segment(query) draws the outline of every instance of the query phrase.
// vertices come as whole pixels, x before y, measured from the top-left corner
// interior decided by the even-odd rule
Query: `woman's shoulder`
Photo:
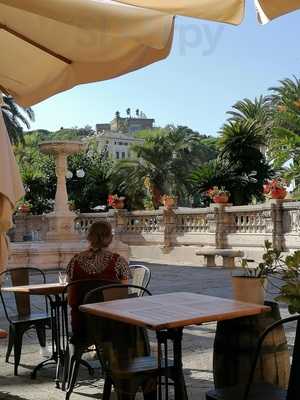
[[[113,252],[107,249],[103,249],[102,251],[105,256],[106,257],[112,259],[116,259],[114,260],[124,262],[124,260],[127,264],[127,262],[124,257],[119,254],[115,252]]]

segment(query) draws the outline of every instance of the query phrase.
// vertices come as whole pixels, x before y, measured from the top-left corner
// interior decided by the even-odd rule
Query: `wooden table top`
[[[105,317],[115,320],[133,324],[154,330],[158,330],[172,328],[181,328],[190,325],[199,324],[207,322],[218,321],[259,314],[271,310],[268,306],[240,302],[228,299],[184,292],[172,293],[111,301],[80,306],[80,310],[96,316]]]
[[[66,286],[67,286],[67,283],[62,283],[56,282],[58,283],[52,283],[38,284],[19,286],[3,287],[2,286],[1,291],[7,292],[24,293],[35,295],[54,295],[61,294]]]

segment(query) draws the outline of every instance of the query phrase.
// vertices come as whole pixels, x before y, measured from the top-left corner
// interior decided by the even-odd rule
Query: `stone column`
[[[283,199],[271,199],[270,202],[271,209],[270,213],[272,228],[272,240],[273,248],[282,251],[285,249],[285,246],[283,230],[283,210],[282,203],[287,200]]]
[[[78,234],[75,230],[74,223],[76,215],[75,213],[69,210],[68,197],[66,185],[67,159],[68,155],[75,154],[83,150],[85,146],[83,143],[74,141],[56,141],[52,142],[44,142],[39,145],[41,151],[46,154],[53,154],[55,157],[57,183],[54,212],[47,214],[47,216],[49,223],[49,230],[47,234],[47,240],[56,241],[78,240]]]
[[[176,231],[176,215],[173,209],[164,209],[163,211],[163,215],[164,235],[164,247],[165,249],[169,249],[174,246],[173,240],[174,234]]]
[[[209,223],[209,230],[211,233],[215,233],[215,245],[217,249],[224,249],[228,247],[227,240],[227,234],[231,232],[232,227],[233,223],[232,218],[233,218],[231,213],[226,213],[225,208],[232,205],[230,204],[220,204],[212,203],[210,207],[211,211],[207,216]]]

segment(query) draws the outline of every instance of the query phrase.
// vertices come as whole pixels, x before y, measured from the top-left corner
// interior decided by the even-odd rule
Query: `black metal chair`
[[[239,385],[208,391],[206,395],[206,400],[296,400],[300,399],[300,315],[289,317],[276,322],[266,329],[259,339],[257,348],[251,370],[251,371],[247,385]],[[281,325],[293,321],[297,321],[296,333],[295,337],[293,355],[289,381],[289,384],[287,390],[277,388],[273,385],[266,383],[252,383],[254,376],[256,367],[263,341],[272,330]]]
[[[158,365],[156,357],[151,356],[150,349],[149,340],[145,329],[124,323],[115,321],[86,314],[86,319],[89,332],[93,335],[97,353],[102,366],[105,381],[102,400],[110,400],[111,390],[113,385],[119,400],[134,400],[138,389],[142,388],[145,400],[157,400],[157,394]],[[93,290],[87,294],[84,300],[84,304],[94,303],[120,299],[131,297],[137,297],[137,290],[143,292],[142,294],[152,295],[147,289],[134,285],[124,285],[116,284],[103,287]],[[168,370],[162,368],[161,373],[168,374],[172,380],[171,368]],[[167,363],[171,367],[172,363]]]
[[[6,362],[8,362],[12,349],[14,349],[14,375],[18,375],[18,368],[20,361],[21,355],[23,334],[31,328],[35,328],[40,345],[45,348],[46,342],[46,327],[51,327],[51,318],[48,312],[48,304],[46,296],[30,296],[29,294],[3,291],[1,289],[0,296],[5,315],[9,323],[9,334],[8,345],[6,355]],[[0,276],[1,287],[19,286],[42,283],[46,283],[46,278],[44,272],[37,268],[31,267],[26,267],[22,268],[15,268],[2,272]]]
[[[69,325],[71,324],[72,314],[74,311],[76,316],[80,318],[81,314],[78,309],[83,302],[84,296],[91,290],[113,282],[96,279],[84,279],[82,280],[77,280],[70,283],[65,287],[63,294],[65,300],[67,296],[69,301],[64,301],[63,306],[63,311],[65,331],[65,341],[64,345],[65,353],[63,369],[62,385],[62,389],[67,390],[66,395],[66,400],[70,397],[77,380],[80,364],[88,368],[90,375],[93,375],[93,368],[86,361],[82,359],[83,354],[89,352],[94,344],[93,342],[93,338],[85,327],[84,321],[82,320],[80,332],[73,332]],[[69,317],[71,313],[71,320]],[[70,314],[68,311],[70,308]]]
[[[129,267],[131,274],[131,279],[130,283],[133,285],[137,286],[141,286],[143,288],[147,288],[149,284],[151,277],[151,272],[149,268],[141,264],[131,264]],[[138,296],[142,296],[144,293],[144,291],[137,289],[133,289],[131,290],[136,292]]]

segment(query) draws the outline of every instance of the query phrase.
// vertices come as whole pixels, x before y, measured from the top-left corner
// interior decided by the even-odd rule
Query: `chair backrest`
[[[98,317],[85,313],[88,329],[93,336],[97,349],[101,349],[102,356],[98,354],[101,358],[103,366],[110,370],[120,367],[120,364],[128,363],[133,358],[137,356],[145,356],[150,354],[150,346],[148,337],[145,329],[121,322],[115,321],[105,318]],[[140,290],[148,295],[152,295],[147,289],[133,285],[112,284],[95,289],[87,293],[84,299],[84,304],[96,303],[100,302],[127,298],[132,296],[136,297],[136,289]]]
[[[151,277],[151,272],[149,268],[141,264],[133,264],[129,266],[132,278],[131,280],[131,284],[133,285],[140,286],[144,288],[147,288],[149,284]],[[138,289],[135,289],[136,292],[138,296],[143,296],[144,292]]]
[[[70,282],[64,289],[62,296],[64,300],[63,302],[63,310],[64,324],[66,331],[66,337],[69,337],[69,326],[71,325],[72,334],[77,337],[76,338],[77,343],[82,338],[85,342],[89,341],[88,334],[88,330],[85,329],[84,319],[84,315],[79,311],[79,306],[83,304],[83,300],[86,294],[93,289],[114,283],[106,280],[92,279],[83,279]],[[68,312],[68,308],[70,308],[70,313]],[[68,301],[65,301],[66,297]]]
[[[267,328],[260,337],[258,343],[252,366],[251,371],[244,395],[242,400],[246,400],[248,399],[251,387],[255,373],[255,371],[259,356],[264,340],[274,329],[283,324],[295,321],[297,322],[292,360],[290,373],[289,384],[288,386],[286,400],[294,400],[299,398],[300,390],[300,329],[300,314],[277,321]]]
[[[31,296],[31,295],[24,293],[20,293],[0,291],[0,296],[6,317],[10,322],[12,318],[17,317],[27,316],[34,312],[48,312],[48,302],[46,296],[40,295]],[[32,267],[24,267],[19,268],[15,268],[7,270],[1,273],[0,276],[1,287],[22,286],[33,284],[39,284],[46,283],[46,277],[44,272],[38,268]]]

